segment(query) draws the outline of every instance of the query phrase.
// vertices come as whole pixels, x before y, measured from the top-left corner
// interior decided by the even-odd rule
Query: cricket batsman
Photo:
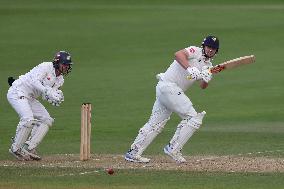
[[[11,86],[8,91],[7,98],[13,109],[17,112],[20,119],[16,131],[15,137],[13,138],[13,142],[9,151],[13,156],[19,160],[39,160],[42,158],[36,153],[36,148],[43,139],[52,125],[54,121],[45,108],[37,99],[40,97],[55,106],[59,106],[64,100],[63,92],[60,89],[64,82],[63,76],[68,75],[72,69],[71,55],[65,51],[60,51],[56,53],[53,62],[43,62],[35,67],[27,73],[20,76],[16,81],[9,77],[8,81]]]
[[[201,89],[205,89],[212,78],[212,72],[218,72],[220,68],[216,68],[210,71],[212,67],[211,59],[218,53],[219,47],[219,41],[217,37],[213,36],[207,36],[203,41],[201,47],[194,46],[190,46],[175,53],[175,59],[166,71],[157,75],[158,83],[156,87],[156,100],[153,106],[152,113],[148,121],[139,131],[138,135],[131,146],[129,150],[125,155],[125,160],[133,162],[147,163],[151,160],[141,156],[144,151],[154,139],[163,129],[173,112],[179,115],[181,121],[178,125],[174,135],[168,144],[164,148],[164,153],[168,155],[178,163],[183,163],[187,160],[182,156],[181,151],[183,147],[189,139],[201,126],[203,118],[207,112],[203,111],[199,114],[195,109],[190,99],[185,95],[185,91],[191,87],[196,81],[199,81]]]

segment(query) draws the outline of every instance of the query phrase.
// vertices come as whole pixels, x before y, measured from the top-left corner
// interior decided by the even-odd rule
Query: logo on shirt
[[[48,77],[47,76],[47,80],[50,80],[52,78]]]
[[[196,51],[192,48],[191,48],[188,50],[192,53],[194,53]]]

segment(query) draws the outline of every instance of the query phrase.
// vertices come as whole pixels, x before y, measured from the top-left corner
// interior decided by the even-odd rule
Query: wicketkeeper
[[[209,82],[212,78],[212,74],[210,70],[212,67],[211,59],[218,53],[219,47],[219,41],[217,37],[213,36],[208,36],[203,41],[201,47],[190,46],[175,53],[175,59],[165,73],[161,73],[157,75],[158,83],[156,87],[156,100],[153,106],[152,113],[148,121],[139,131],[138,135],[125,156],[126,161],[148,163],[150,159],[141,156],[144,151],[153,140],[162,130],[173,112],[177,113],[181,119],[181,121],[178,125],[175,133],[168,145],[164,146],[164,152],[178,163],[186,162],[186,159],[182,156],[181,151],[183,147],[196,130],[200,128],[203,118],[206,113],[205,111],[200,113],[196,112],[190,99],[186,96],[184,92],[193,85],[194,81],[200,81],[200,87],[203,89],[207,88]]]
[[[72,66],[71,55],[65,51],[60,51],[56,53],[53,62],[44,62],[35,67],[24,75],[22,75],[15,81],[10,77],[8,81],[11,86],[8,91],[7,96],[8,101],[20,117],[20,121],[17,127],[15,136],[9,152],[19,160],[40,160],[41,158],[36,152],[37,147],[47,133],[54,121],[45,108],[36,98],[42,97],[43,100],[47,100],[51,104],[58,107],[64,100],[63,92],[59,88],[64,84],[64,76],[71,72]]]

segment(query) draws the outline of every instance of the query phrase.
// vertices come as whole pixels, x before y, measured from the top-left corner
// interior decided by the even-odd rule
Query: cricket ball
[[[107,170],[106,168],[107,173],[110,175],[114,174],[114,170],[112,168],[108,168]]]

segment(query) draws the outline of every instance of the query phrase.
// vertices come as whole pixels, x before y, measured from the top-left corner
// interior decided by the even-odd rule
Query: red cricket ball
[[[110,175],[114,174],[114,170],[112,168],[108,168],[107,170],[106,168],[107,173]]]

